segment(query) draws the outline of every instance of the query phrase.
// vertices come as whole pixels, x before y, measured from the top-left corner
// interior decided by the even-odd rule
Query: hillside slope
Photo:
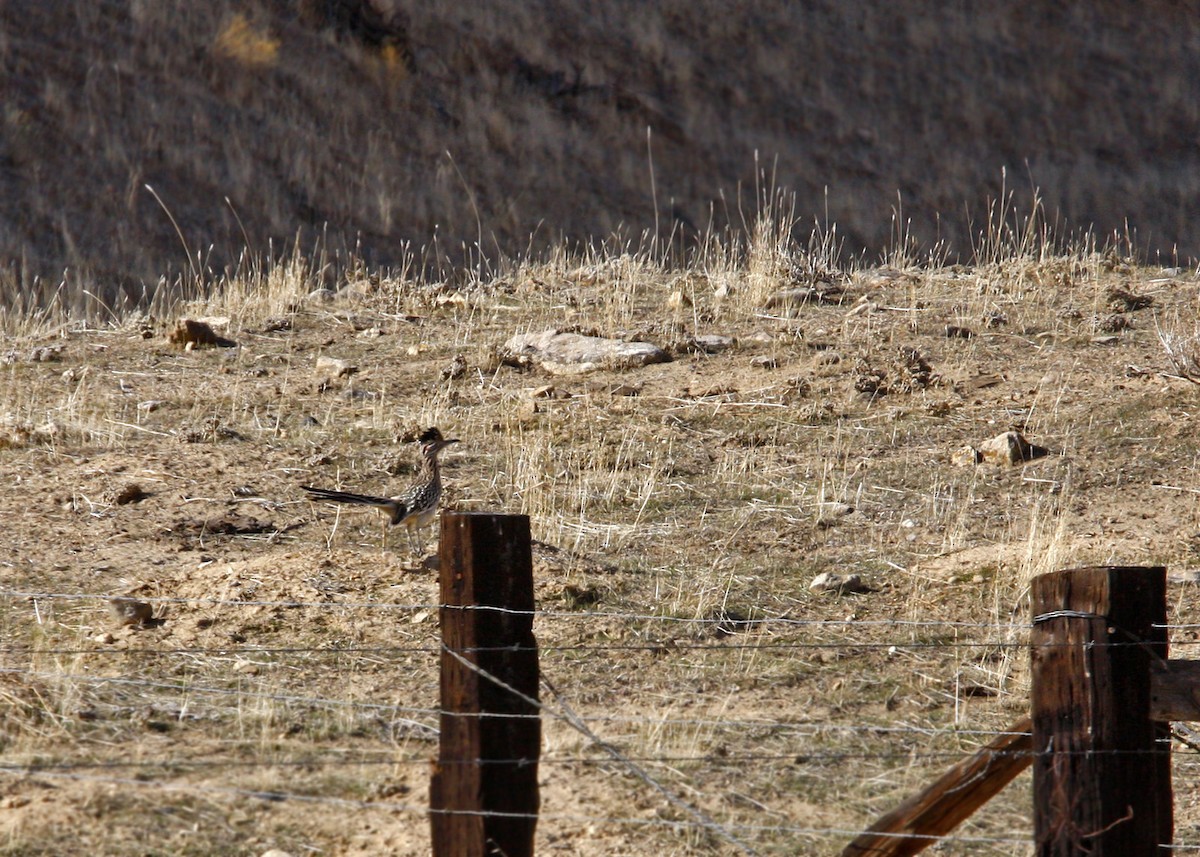
[[[478,244],[492,258],[567,239],[584,241],[654,228],[685,233],[739,223],[755,202],[756,168],[796,194],[799,218],[835,221],[849,252],[876,251],[894,235],[893,207],[922,244],[945,240],[963,254],[1006,170],[1008,187],[1040,187],[1049,211],[1071,227],[1108,235],[1131,227],[1142,251],[1200,256],[1200,238],[1189,227],[1200,209],[1200,58],[1192,35],[1200,4],[1072,4],[1034,9],[919,2],[770,4],[601,2],[424,4],[391,0],[261,0],[199,4],[121,0],[48,4],[13,0],[0,5],[0,255],[9,288],[43,276],[111,294],[189,269],[175,226],[144,185],[151,184],[177,222],[193,260],[216,272],[236,263],[245,246],[261,257],[294,241],[391,265],[409,243],[426,266],[464,258],[463,247]]]

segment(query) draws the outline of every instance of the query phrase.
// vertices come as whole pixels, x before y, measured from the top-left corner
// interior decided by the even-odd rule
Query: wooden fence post
[[[1158,853],[1159,846],[1173,843],[1173,816],[1168,725],[1151,720],[1151,663],[1167,656],[1165,568],[1092,567],[1041,575],[1032,581],[1033,628],[1031,633],[1034,827],[1037,857],[1067,857],[1086,853],[1092,857],[1133,857]]]
[[[521,515],[443,512],[440,538],[441,628],[442,632],[440,745],[429,788],[433,854],[437,857],[532,856],[539,799],[537,778],[541,731],[538,708],[530,701],[538,699],[538,658],[532,627],[534,605],[529,517]]]
[[[840,857],[911,857],[934,845],[1030,765],[1032,741],[1030,720],[1025,716],[972,756],[956,764],[921,792],[907,799],[895,809],[885,814],[844,848]]]

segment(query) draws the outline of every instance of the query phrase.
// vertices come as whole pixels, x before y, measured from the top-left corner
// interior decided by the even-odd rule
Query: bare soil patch
[[[529,513],[533,522],[543,672],[594,731],[672,792],[763,854],[833,853],[861,827],[1026,711],[1026,591],[1033,574],[1098,562],[1193,568],[1200,545],[1195,417],[1200,388],[1177,376],[1159,340],[1164,329],[1192,337],[1200,284],[1194,276],[1089,259],[1029,260],[1005,266],[846,272],[829,298],[766,306],[794,283],[740,271],[669,271],[635,258],[521,266],[490,281],[454,289],[387,279],[327,303],[303,300],[311,279],[271,310],[213,302],[214,330],[237,347],[182,349],[167,340],[175,322],[140,319],[101,329],[72,326],[15,340],[0,392],[0,516],[8,530],[0,552],[4,793],[0,809],[5,854],[428,853],[425,796],[437,722],[437,583],[432,557],[411,555],[399,533],[384,550],[375,516],[306,501],[299,483],[385,494],[406,484],[416,461],[412,430],[435,424],[463,441],[445,453],[446,507]],[[544,854],[735,854],[730,842],[699,826],[560,720],[546,719],[539,846]],[[503,361],[497,350],[514,335],[551,328],[663,346],[671,362],[554,376]],[[1030,832],[1028,782],[1021,779],[939,850],[941,854],[1020,853]],[[959,465],[953,453],[1015,428],[1049,453],[1017,466]],[[1185,785],[1197,766],[1177,755],[1179,842],[1200,842]],[[118,594],[152,604],[154,623],[121,625],[108,610]],[[860,575],[868,591],[838,594],[808,588],[823,571]],[[1172,623],[1197,622],[1193,585],[1172,582]],[[1191,655],[1196,631],[1172,630],[1175,656]],[[1112,288],[1153,300],[1112,310]],[[340,359],[355,372],[317,372],[318,357]],[[60,348],[54,361],[23,359],[40,347]]]

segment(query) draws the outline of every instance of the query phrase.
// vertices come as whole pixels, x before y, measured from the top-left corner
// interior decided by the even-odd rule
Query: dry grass
[[[5,578],[12,589],[72,596],[2,599],[4,757],[31,772],[12,779],[6,853],[260,853],[271,846],[341,853],[425,853],[424,793],[437,703],[435,576],[401,550],[381,551],[376,521],[308,504],[295,485],[312,481],[383,491],[409,475],[414,451],[396,438],[434,422],[463,440],[446,459],[449,506],[530,514],[533,525],[544,672],[595,731],[669,789],[765,853],[826,852],[1027,709],[1026,599],[1031,576],[1065,566],[1099,562],[1191,564],[1197,550],[1192,385],[1175,379],[1158,318],[1186,318],[1200,291],[1196,278],[1106,260],[1090,243],[1061,248],[1041,226],[992,226],[975,266],[939,266],[901,241],[884,266],[844,261],[832,226],[797,246],[786,199],[768,195],[764,218],[679,265],[629,245],[547,256],[431,283],[409,270],[356,269],[332,302],[309,294],[325,283],[320,257],[294,256],[218,281],[209,300],[85,327],[10,317],[12,360],[4,367],[1,511],[12,526]],[[542,845],[576,854],[728,854],[731,846],[709,831],[611,820],[682,821],[686,818],[558,720],[546,720]],[[511,335],[551,326],[645,339],[673,348],[675,362],[622,372],[552,377],[500,364],[495,348]],[[977,816],[944,854],[1021,853],[1004,839],[1029,836],[1029,783],[1018,783]],[[1047,458],[1011,469],[954,466],[952,453],[1013,426],[1052,450]],[[217,317],[238,349],[175,350],[164,336],[179,313]],[[1098,339],[1094,317],[1114,285],[1155,299],[1111,339]],[[116,629],[101,599],[121,591],[156,600],[159,628]],[[860,574],[873,591],[843,597],[810,592],[808,582],[824,570]],[[359,370],[330,389],[316,383],[316,356],[341,357]],[[716,333],[737,338],[727,352],[702,353],[693,338]],[[1172,591],[1173,621],[1196,620],[1184,587]],[[767,306],[784,290],[815,290],[801,303]],[[64,345],[52,363],[29,359],[37,347]],[[133,504],[118,499],[132,481],[150,496]],[[131,820],[153,807],[161,820],[138,829]],[[50,831],[61,821],[81,834],[70,843]],[[1179,829],[1186,838],[1194,808],[1181,804]],[[946,325],[971,328],[971,338],[947,337]],[[249,797],[264,790],[290,793],[285,801]],[[459,356],[465,373],[441,374]],[[930,368],[915,372],[911,348]]]

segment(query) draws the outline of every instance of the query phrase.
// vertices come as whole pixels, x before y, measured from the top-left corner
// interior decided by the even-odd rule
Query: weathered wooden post
[[[1168,724],[1151,720],[1151,664],[1167,657],[1165,568],[1095,567],[1062,571],[1034,578],[1032,585],[1033,628],[1031,634],[1032,686],[1034,829],[1038,857],[1132,857],[1155,854],[1173,842],[1173,815]]]
[[[510,857],[532,857],[539,798],[537,778],[541,728],[536,705],[539,681],[536,644],[532,631],[534,602],[529,517],[520,515],[445,512],[442,517],[440,539],[441,627],[442,631],[440,747],[430,786],[432,853],[437,857],[481,857],[501,854]]]
[[[911,857],[934,845],[1031,764],[1030,718],[1025,717],[1015,723],[995,739],[972,756],[958,763],[926,788],[880,818],[844,848],[840,857]]]

